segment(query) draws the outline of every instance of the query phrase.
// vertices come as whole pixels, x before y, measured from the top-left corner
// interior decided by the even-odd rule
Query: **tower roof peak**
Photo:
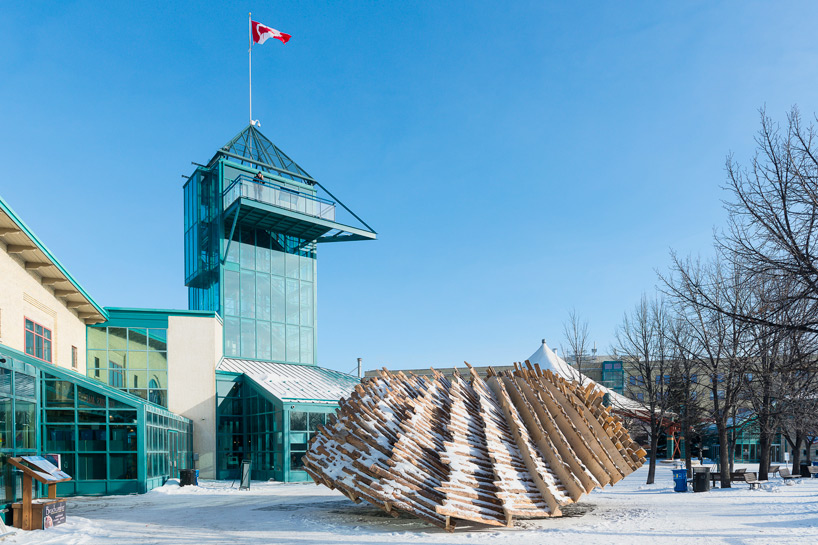
[[[265,136],[254,124],[248,124],[245,128],[228,142],[220,148],[219,153],[224,153],[249,166],[301,182],[313,183],[311,176]]]

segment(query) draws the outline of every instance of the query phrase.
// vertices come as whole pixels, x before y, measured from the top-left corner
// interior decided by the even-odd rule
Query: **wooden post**
[[[23,477],[22,513],[22,521],[21,528],[24,530],[32,530],[32,520],[33,516],[32,511],[33,489],[33,481],[31,476],[24,474]]]
[[[48,487],[48,498],[51,499],[56,499],[57,497],[57,485],[55,484],[49,484]]]

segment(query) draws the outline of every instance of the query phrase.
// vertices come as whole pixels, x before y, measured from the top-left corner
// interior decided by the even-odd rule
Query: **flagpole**
[[[248,25],[249,33],[248,31],[249,43],[248,56],[249,68],[248,72],[249,76],[249,120],[252,125],[252,45],[253,41],[252,34],[252,24],[251,13],[248,13]]]

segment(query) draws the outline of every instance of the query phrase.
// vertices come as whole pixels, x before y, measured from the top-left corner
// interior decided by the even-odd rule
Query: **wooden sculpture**
[[[574,502],[594,488],[616,483],[642,465],[646,452],[631,440],[619,417],[602,405],[602,395],[590,384],[584,387],[529,364],[498,374],[490,369],[485,380],[470,366],[468,378],[456,374],[450,379],[435,371],[432,377],[384,371],[357,386],[349,399],[341,399],[338,412],[318,431],[304,460],[304,469],[319,483],[338,490],[357,503],[363,499],[395,516],[402,511],[451,531],[457,518],[492,525],[512,526],[514,517],[548,517],[561,515],[560,507]]]

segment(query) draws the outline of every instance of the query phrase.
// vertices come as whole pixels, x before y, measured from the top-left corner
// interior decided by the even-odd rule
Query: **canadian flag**
[[[291,35],[284,33],[262,24],[255,21],[251,21],[252,29],[252,35],[254,43],[262,44],[269,38],[274,38],[279,40],[283,43],[286,43],[291,37]]]

